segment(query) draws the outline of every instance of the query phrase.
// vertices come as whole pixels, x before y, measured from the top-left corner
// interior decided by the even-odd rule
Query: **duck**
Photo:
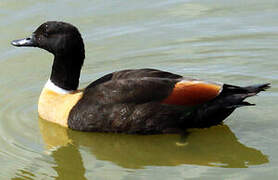
[[[85,51],[83,39],[77,27],[67,22],[55,21],[47,21],[39,26],[29,37],[12,41],[11,44],[17,47],[35,47],[43,49],[53,54],[54,58],[50,77],[44,86],[40,95],[38,103],[38,113],[40,118],[60,125],[73,130],[91,132],[103,132],[137,134],[151,134],[174,133],[184,132],[190,128],[205,128],[222,123],[235,109],[245,106],[253,106],[255,105],[244,100],[246,99],[270,88],[270,83],[265,83],[246,86],[240,86],[192,78],[186,77],[169,72],[150,68],[138,69],[128,69],[109,73],[91,83],[86,87],[82,89],[78,89],[81,69],[83,65],[85,57]]]

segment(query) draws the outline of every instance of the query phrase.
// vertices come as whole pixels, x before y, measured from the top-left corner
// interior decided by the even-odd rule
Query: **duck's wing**
[[[147,69],[131,69],[113,72],[114,73],[110,73],[98,79],[87,86],[87,89],[91,88],[100,84],[111,80],[130,79],[136,79],[145,77],[162,78],[173,79],[177,79],[182,78],[182,76],[168,72],[155,69],[151,69],[145,68]]]
[[[141,77],[143,78],[123,79],[112,79],[104,81],[84,90],[82,97],[70,112],[69,123],[69,128],[85,131],[106,131],[134,133],[138,132],[147,134],[161,132],[168,128],[173,129],[181,128],[180,125],[191,127],[190,123],[194,122],[191,117],[196,106],[208,102],[218,96],[221,91],[222,86],[217,84],[194,80],[162,78],[154,77]]]
[[[221,92],[222,86],[221,84],[212,83],[203,81],[193,80],[189,80],[181,78],[172,79],[168,78],[152,77],[124,78],[113,78],[113,76],[108,80],[104,81],[106,78],[101,79],[92,86],[91,85],[85,89],[84,94],[82,99],[86,99],[93,102],[96,101],[100,104],[107,104],[130,103],[139,103],[156,102],[160,102],[163,104],[176,105],[189,106],[201,104],[215,98]]]
[[[146,68],[144,69],[131,69],[127,70],[119,71],[113,73],[113,79],[133,79],[147,77],[160,78],[177,79],[182,78],[182,76],[176,74],[170,73],[172,72],[163,71],[155,69]]]

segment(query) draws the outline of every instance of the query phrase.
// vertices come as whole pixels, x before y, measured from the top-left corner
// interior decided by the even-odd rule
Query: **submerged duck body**
[[[70,24],[62,22],[51,21],[45,23],[38,27],[31,37],[13,41],[12,44],[16,46],[25,46],[38,47],[46,50],[55,55],[50,78],[44,87],[39,99],[38,110],[40,117],[44,119],[70,128],[75,130],[86,131],[135,133],[146,134],[180,132],[188,128],[197,128],[208,127],[220,123],[238,107],[254,105],[244,101],[248,97],[252,96],[270,87],[268,83],[264,84],[242,87],[187,78],[168,72],[152,69],[134,69],[119,71],[108,74],[93,82],[83,90],[77,90],[79,82],[80,72],[84,61],[85,55],[83,40],[77,28]]]

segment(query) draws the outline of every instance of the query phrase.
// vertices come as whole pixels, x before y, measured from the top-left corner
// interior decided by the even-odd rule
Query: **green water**
[[[277,119],[278,111],[278,48],[278,1],[274,0],[233,1],[199,0],[154,0],[129,1],[109,0],[105,1],[93,0],[70,1],[66,0],[47,0],[43,1],[27,0],[23,1],[11,0],[0,0],[0,7],[0,114],[0,179],[53,179],[144,180],[149,179],[154,180],[169,179],[173,180],[188,179],[276,179],[278,175],[278,124]],[[42,87],[49,77],[53,56],[45,51],[32,48],[15,48],[10,45],[11,40],[29,36],[36,27],[47,20],[63,20],[78,26],[83,36],[86,46],[86,59],[82,73],[80,87],[84,87],[92,81],[109,72],[122,69],[148,67],[162,69],[183,75],[241,85],[266,82],[272,82],[272,89],[249,100],[258,106],[238,109],[225,121],[224,125],[201,130],[193,129],[184,135],[158,135],[146,136],[74,132],[52,124],[38,118],[37,111],[37,101]]]

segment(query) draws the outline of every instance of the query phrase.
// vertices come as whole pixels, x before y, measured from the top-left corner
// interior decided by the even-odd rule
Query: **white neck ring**
[[[44,88],[48,89],[55,92],[59,94],[68,94],[74,92],[71,90],[66,90],[56,85],[49,79],[45,85]]]

